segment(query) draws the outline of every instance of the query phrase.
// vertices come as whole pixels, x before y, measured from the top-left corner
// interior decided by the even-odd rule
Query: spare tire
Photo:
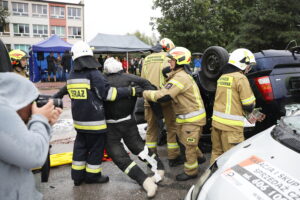
[[[202,72],[204,76],[208,79],[210,79],[215,80],[219,78],[222,72],[222,69],[224,65],[228,62],[229,56],[227,50],[222,47],[218,46],[211,46],[205,50],[202,60]]]

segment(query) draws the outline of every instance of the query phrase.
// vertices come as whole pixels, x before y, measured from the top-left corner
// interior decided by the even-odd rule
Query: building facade
[[[79,40],[84,40],[84,5],[83,0],[73,0],[77,3],[70,3],[62,0],[58,1],[52,0],[53,1],[43,0],[0,0],[0,7],[7,9],[10,14],[8,18],[8,22],[5,26],[0,25],[0,37],[7,46],[8,49],[21,49],[28,52],[30,46],[48,38],[49,37],[54,34],[58,35],[59,37],[72,44]]]

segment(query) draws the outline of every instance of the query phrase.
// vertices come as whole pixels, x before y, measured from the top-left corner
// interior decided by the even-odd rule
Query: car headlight
[[[197,183],[196,183],[194,188],[192,192],[191,199],[192,200],[197,200],[199,194],[204,184],[213,173],[218,169],[217,162],[215,161],[201,176]]]

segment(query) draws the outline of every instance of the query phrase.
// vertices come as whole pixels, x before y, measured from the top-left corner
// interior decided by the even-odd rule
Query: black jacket
[[[107,102],[109,101],[104,102],[105,112],[106,119],[111,119],[116,120],[121,119],[133,114],[134,109],[136,101],[136,97],[129,97],[131,98],[126,98],[120,99],[117,101],[111,102]],[[145,90],[152,90],[154,89],[150,82],[147,80],[135,75],[125,73],[121,71],[120,72],[106,75],[108,81],[111,86],[116,87],[123,87],[134,86],[138,85],[139,86]]]
[[[81,71],[73,71],[70,75],[67,81],[67,88],[71,101],[72,109],[72,113],[74,124],[75,129],[79,132],[92,133],[99,133],[106,132],[106,125],[104,112],[103,101],[113,101],[122,98],[129,98],[131,95],[131,88],[119,88],[111,87],[108,83],[104,76],[96,69],[85,69]]]

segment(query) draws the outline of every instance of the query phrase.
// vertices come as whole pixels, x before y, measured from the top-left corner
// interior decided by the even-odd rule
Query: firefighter
[[[176,176],[176,181],[185,181],[197,177],[198,171],[198,159],[202,160],[203,155],[198,146],[199,139],[202,132],[202,128],[206,123],[206,114],[203,103],[198,86],[190,74],[188,70],[191,59],[191,54],[189,50],[183,47],[177,47],[169,51],[168,56],[170,59],[170,67],[172,71],[169,74],[167,82],[163,88],[157,91],[144,91],[143,94],[144,98],[149,101],[160,102],[172,102],[172,107],[176,115],[176,120],[178,131],[177,131],[180,142],[185,146],[185,155],[184,172]]]
[[[74,62],[74,70],[70,75],[67,81],[67,90],[71,99],[74,127],[77,133],[74,145],[72,168],[72,177],[75,186],[79,186],[82,182],[89,183],[104,183],[109,181],[108,177],[101,174],[101,165],[106,138],[107,126],[105,120],[103,101],[113,101],[117,99],[131,96],[141,92],[142,91],[136,91],[134,87],[119,88],[111,87],[110,86],[103,75],[97,70],[99,64],[93,57],[93,52],[87,43],[80,41],[73,45],[72,50],[72,58]]]
[[[169,58],[166,56],[169,51],[175,47],[174,43],[168,38],[163,38],[159,43],[163,51],[157,53],[153,53],[145,58],[144,63],[142,68],[142,72],[141,77],[146,79],[150,81],[152,85],[156,86],[156,88],[160,89],[164,87],[166,81],[163,75],[162,71],[169,66]],[[183,164],[183,160],[180,155],[180,148],[176,138],[176,133],[177,129],[175,121],[175,114],[173,110],[170,102],[165,102],[160,104],[165,121],[167,132],[167,144],[169,165],[173,167],[178,165]],[[157,146],[159,127],[158,117],[155,113],[151,108],[149,103],[145,100],[144,106],[145,114],[145,118],[147,122],[146,144],[151,151],[156,152]]]
[[[153,197],[156,193],[157,187],[156,183],[162,180],[164,173],[164,166],[156,154],[150,152],[139,134],[139,132],[133,114],[136,102],[136,97],[131,97],[133,98],[122,99],[112,102],[104,102],[106,121],[108,127],[107,142],[107,150],[108,154],[119,168],[131,178],[138,182],[147,192],[147,197]],[[134,75],[123,72],[122,64],[113,58],[108,58],[104,64],[104,71],[107,72],[107,79],[110,85],[116,87],[127,87],[132,84],[137,85],[144,89],[153,89],[153,87],[149,81]],[[121,141],[122,139],[131,152],[139,157],[143,161],[148,163],[148,165],[155,174],[152,178],[147,176],[142,169],[138,166],[136,162],[132,160],[126,151],[122,142]]]
[[[12,66],[13,66],[13,71],[18,74],[24,77],[28,77],[28,75],[26,71],[27,61],[28,57],[29,58],[28,54],[25,51],[17,49],[9,52],[10,57]]]
[[[244,141],[244,136],[243,132],[244,126],[244,113],[251,113],[255,106],[255,98],[247,78],[244,74],[248,73],[250,70],[252,65],[256,64],[255,58],[253,53],[246,49],[241,48],[232,52],[229,58],[228,64],[224,66],[222,76],[218,79],[213,110],[212,123],[212,130],[211,134],[212,146],[211,163],[213,163],[216,158],[240,142]]]

